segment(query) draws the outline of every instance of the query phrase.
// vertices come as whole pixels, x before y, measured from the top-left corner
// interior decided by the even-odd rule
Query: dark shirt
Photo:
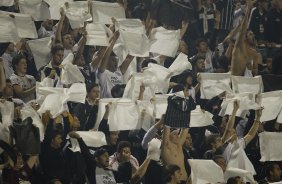
[[[255,38],[260,41],[261,40],[266,40],[266,34],[265,30],[267,25],[267,17],[266,12],[260,13],[258,8],[256,8],[252,13],[250,21],[250,28],[255,35]]]
[[[282,12],[279,12],[275,9],[270,9],[267,15],[267,21],[268,19],[266,33],[268,41],[271,42],[278,43],[276,44],[281,44],[282,32]]]

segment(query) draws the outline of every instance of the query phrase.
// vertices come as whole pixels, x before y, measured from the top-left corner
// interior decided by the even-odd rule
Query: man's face
[[[118,67],[118,61],[117,57],[111,56],[109,59],[107,69],[111,71],[112,72],[113,72],[117,71]]]
[[[238,177],[240,178],[236,178],[236,184],[245,184],[244,180],[242,179],[244,178]]]
[[[224,173],[226,170],[226,168],[227,166],[224,158],[222,157],[223,158],[219,158],[215,159],[215,163],[221,167]]]
[[[105,152],[105,153],[96,158],[95,158],[98,165],[99,165],[104,168],[107,168],[109,165],[109,156],[108,152]]]
[[[172,176],[171,175],[172,180],[176,182],[176,183],[180,183],[182,174],[181,170],[177,170],[177,172],[176,170]]]
[[[206,53],[208,50],[208,44],[207,43],[203,41],[202,43],[201,41],[197,47],[198,52],[202,53]]]
[[[109,141],[110,145],[116,145],[117,143],[117,141],[119,137],[119,131],[112,131],[110,132]]]
[[[95,86],[97,87],[92,88],[90,92],[88,93],[88,97],[90,100],[94,100],[99,98],[100,96],[100,90],[99,86]]]
[[[187,44],[183,41],[180,41],[178,51],[183,53],[187,55],[188,55],[188,48]]]
[[[42,26],[48,31],[52,31],[53,25],[53,20],[52,19],[48,19],[46,20],[42,23]]]
[[[193,77],[192,76],[188,76],[186,79],[186,83],[190,85],[192,85],[193,81]]]
[[[62,50],[58,50],[53,56],[53,64],[58,67],[62,62],[64,57],[64,51]]]
[[[120,152],[118,153],[118,157],[121,162],[126,162],[130,160],[131,152],[130,148],[128,147],[124,147],[126,148],[122,148]]]
[[[20,74],[25,74],[27,70],[27,66],[26,59],[22,58],[16,66],[16,71],[22,73]]]
[[[73,46],[73,39],[71,35],[69,34],[65,34],[67,35],[64,35],[62,39],[64,48],[67,49],[71,49]]]
[[[272,171],[270,172],[272,172],[272,176],[275,182],[281,181],[280,180],[281,174],[281,170],[279,166],[280,165],[274,165],[274,167]]]
[[[61,146],[62,140],[62,136],[60,135],[56,135],[52,140],[52,147],[56,149],[60,148]]]
[[[204,72],[205,70],[205,60],[203,59],[198,59],[196,62],[196,67],[198,72]]]
[[[192,146],[193,141],[192,143],[192,138],[190,134],[191,133],[188,133],[185,141],[184,146],[189,149],[192,149],[193,145]]]

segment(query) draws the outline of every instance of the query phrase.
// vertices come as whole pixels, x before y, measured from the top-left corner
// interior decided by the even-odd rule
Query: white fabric
[[[120,4],[116,3],[109,3],[96,1],[92,1],[92,5],[93,13],[92,18],[93,16],[93,22],[98,23],[108,24],[112,24],[112,22],[111,18],[113,17],[117,19],[120,18],[125,18],[125,11],[123,7]]]
[[[282,90],[278,91],[274,91],[260,94],[259,96],[259,100],[262,107],[264,107],[264,109],[262,112],[261,121],[267,121],[275,119],[279,114],[282,108]]]
[[[60,8],[64,7],[65,3],[67,2],[71,3],[69,2],[73,2],[73,0],[44,0],[45,2],[49,4],[49,10],[51,15],[51,19],[55,20],[59,20],[61,16],[60,15]]]
[[[142,34],[133,32],[125,31],[121,29],[120,29],[121,41],[124,45],[125,48],[130,55],[140,57],[148,57],[149,55],[150,46],[150,42],[146,34]]]
[[[155,122],[154,116],[153,112],[154,112],[153,104],[149,101],[137,101],[138,108],[139,112],[139,118],[138,127],[141,127],[143,130],[148,131]]]
[[[101,121],[102,120],[106,110],[105,107],[106,105],[115,100],[115,98],[104,98],[99,100],[98,110],[96,122],[94,128],[94,129],[98,129],[99,126]]]
[[[85,79],[81,72],[77,66],[72,64],[74,57],[74,56],[71,52],[63,61],[61,64],[62,66],[61,79],[61,83],[69,85],[67,84],[80,83],[84,83]]]
[[[155,161],[159,161],[160,159],[161,151],[160,146],[161,148],[161,141],[158,139],[155,138],[151,140],[148,144],[148,149],[147,154],[149,157],[151,159]]]
[[[154,113],[157,119],[160,119],[163,114],[165,114],[167,107],[168,103],[167,105],[167,98],[170,96],[166,95],[155,95],[153,102],[154,106]]]
[[[144,75],[144,73],[134,73],[130,80],[127,82],[126,87],[123,94],[123,98],[128,98],[133,100],[134,101],[138,99],[140,91],[140,87],[142,84],[143,83],[144,85],[144,81],[149,80],[149,76]],[[150,100],[152,97],[154,93],[151,90],[150,86],[145,86],[145,92],[144,90],[143,100]]]
[[[21,113],[22,119],[27,119],[25,118],[31,117],[33,121],[33,125],[34,125],[39,128],[40,137],[40,141],[43,141],[45,132],[45,128],[40,117],[39,116],[39,115],[31,106],[27,105],[25,106],[21,109]]]
[[[236,114],[236,116],[244,118],[246,114],[246,111],[251,109],[256,110],[257,110],[262,107],[261,106],[261,105],[257,103],[255,98],[256,98],[255,94],[251,93],[241,93],[237,94],[231,93],[233,94],[227,94],[221,105],[221,110],[219,114],[221,116],[227,115],[231,115],[233,110],[233,104],[236,99],[239,103],[239,108]]]
[[[88,147],[96,147],[94,148],[100,147],[106,145],[107,145],[106,138],[104,133],[99,131],[77,131],[76,133],[80,135],[80,136]],[[74,152],[79,152],[81,151],[77,139],[71,138],[70,139],[72,146],[72,147],[68,149],[72,150]]]
[[[19,3],[19,8],[21,13],[30,15],[33,17],[35,21],[43,21],[47,19],[50,19],[50,11],[48,5],[49,4],[47,4],[41,0],[42,1],[38,0],[34,1],[35,2],[28,0],[20,0]]]
[[[108,121],[110,131],[130,130],[139,129],[138,124],[139,114],[138,109],[134,101],[133,101],[129,99],[115,99],[117,100],[113,101],[111,106],[110,109]]]
[[[103,46],[107,46],[109,45],[109,41],[113,34],[110,29],[105,26],[104,24],[90,23],[86,25],[87,37],[86,45],[92,45]]]
[[[63,111],[68,110],[67,107],[66,103],[69,101],[81,103],[85,103],[86,93],[86,88],[84,83],[75,83],[69,88],[62,88],[42,87],[38,87],[37,92],[41,95],[41,99],[40,100],[44,99],[44,100],[38,112],[42,114],[48,110],[49,110],[52,116],[52,117],[56,117],[63,112]],[[46,96],[45,100],[44,96]]]
[[[9,142],[10,138],[9,127],[12,123],[14,118],[14,104],[13,102],[5,101],[4,103],[0,102],[0,110],[2,117],[2,122],[0,124],[0,133],[1,131],[0,138],[4,141]]]
[[[204,113],[199,105],[197,105],[195,110],[191,111],[190,126],[191,127],[202,127],[206,126],[211,125],[214,123],[212,119],[213,115],[207,111],[204,111]]]
[[[151,46],[150,48],[150,52],[171,57],[175,57],[176,54],[179,46],[180,40],[180,30],[168,30],[162,27],[160,27],[152,29],[150,37],[150,42]]]
[[[200,88],[201,96],[202,99],[210,99],[216,96],[225,91],[231,93],[232,91],[230,86],[231,82],[230,78],[230,74],[224,73],[200,73],[201,79],[201,84]]]
[[[35,61],[36,68],[39,69],[44,66],[49,62],[51,58],[50,57],[50,53],[51,49],[50,47],[51,37],[48,37],[40,39],[32,40],[27,41],[27,42],[29,46]]]
[[[9,13],[15,16],[15,18],[10,17],[8,13],[3,11],[0,11],[0,19],[1,23],[0,28],[1,33],[0,36],[0,42],[15,42],[20,38],[38,38],[37,32],[33,21],[29,15],[22,14],[18,13]]]
[[[229,143],[225,150],[223,154],[226,160],[227,164],[227,168],[237,168],[250,171],[254,176],[256,173],[254,168],[251,162],[248,158],[244,150],[246,146],[243,138],[235,140],[233,143]]]
[[[232,86],[232,88],[234,93],[239,93],[248,92],[258,94],[263,92],[263,85],[261,76],[251,77],[235,76],[231,76]]]
[[[0,6],[7,6],[8,7],[13,5],[14,4],[14,0],[1,0],[0,2]]]
[[[116,70],[118,71],[112,72],[106,69],[103,73],[102,71],[102,73],[98,71],[98,76],[100,88],[100,94],[101,98],[110,98],[112,97],[111,93],[111,89],[116,85],[119,84],[123,84],[123,77],[121,72],[119,68]]]
[[[91,20],[92,18],[90,12],[88,12],[88,2],[86,1],[77,1],[75,2],[69,2],[69,7],[67,8],[66,9],[65,13],[67,17],[69,20],[70,24],[72,28],[73,29],[80,28],[84,26],[84,22],[90,19]]]
[[[224,182],[224,177],[223,172],[220,166],[217,165],[214,161],[210,160],[202,160],[194,159],[190,159],[188,160],[191,167],[191,176],[192,184],[200,184]]]
[[[169,69],[172,74],[172,76],[175,76],[180,74],[184,71],[190,69],[188,70],[192,70],[192,66],[190,62],[188,60],[188,56],[186,54],[180,53],[177,57],[173,62],[169,68]]]
[[[146,32],[145,28],[141,20],[139,19],[117,19],[117,22],[116,27],[118,30],[122,30],[135,33],[143,34],[147,33]]]
[[[144,70],[144,72],[143,73],[148,76],[151,76],[151,80],[146,82],[148,83],[148,85],[152,84],[156,84],[153,87],[155,88],[151,90],[155,93],[159,93],[158,92],[165,94],[167,93],[169,86],[169,81],[171,76],[171,72],[166,68],[157,64],[149,63],[148,68]]]
[[[279,113],[277,120],[277,123],[282,123],[282,111],[280,111],[280,115]]]
[[[251,184],[255,184],[255,179],[254,181],[253,174],[249,171],[245,170],[236,168],[228,168],[224,173],[225,180],[227,183],[227,181],[230,177],[234,177],[239,176],[244,179],[247,179]]]
[[[261,157],[260,161],[262,162],[269,161],[281,161],[282,159],[281,149],[282,141],[282,133],[280,132],[263,132],[259,134],[260,148]]]

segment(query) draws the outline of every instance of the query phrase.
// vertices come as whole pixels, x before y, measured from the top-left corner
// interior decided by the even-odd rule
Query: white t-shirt
[[[106,170],[102,168],[96,167],[96,183],[99,184],[116,184],[116,183],[113,172],[110,170]]]
[[[208,50],[207,54],[206,52],[205,61],[205,72],[210,73],[212,73],[214,71],[212,62],[212,58],[213,54],[212,51]]]
[[[111,90],[115,85],[119,84],[123,84],[123,76],[119,68],[118,69],[118,70],[114,72],[112,72],[106,69],[104,72],[98,72],[98,76],[100,88],[100,94],[101,98],[112,98],[111,91]]]

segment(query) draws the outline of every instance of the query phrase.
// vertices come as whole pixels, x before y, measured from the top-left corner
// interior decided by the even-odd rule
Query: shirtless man
[[[180,133],[181,134],[178,134],[178,130],[175,130],[171,132],[169,127],[165,126],[164,128],[163,137],[162,147],[162,151],[161,155],[163,160],[166,165],[170,165],[172,164],[177,165],[180,167],[182,175],[181,176],[181,181],[186,181],[187,179],[187,175],[184,164],[184,156],[182,148],[183,144],[185,143],[188,132],[188,128],[182,129]],[[164,121],[164,118],[162,117],[161,121]]]
[[[249,0],[247,0],[247,7],[246,14],[239,28],[240,32],[235,44],[235,46],[232,53],[231,66],[231,74],[234,75],[238,76],[242,76],[246,73],[244,72],[250,70],[252,75],[257,75],[258,69],[258,65],[261,61],[261,59],[260,54],[257,53],[254,48],[255,44],[254,34],[250,31],[247,30],[251,10],[253,6],[254,2],[255,1]]]

